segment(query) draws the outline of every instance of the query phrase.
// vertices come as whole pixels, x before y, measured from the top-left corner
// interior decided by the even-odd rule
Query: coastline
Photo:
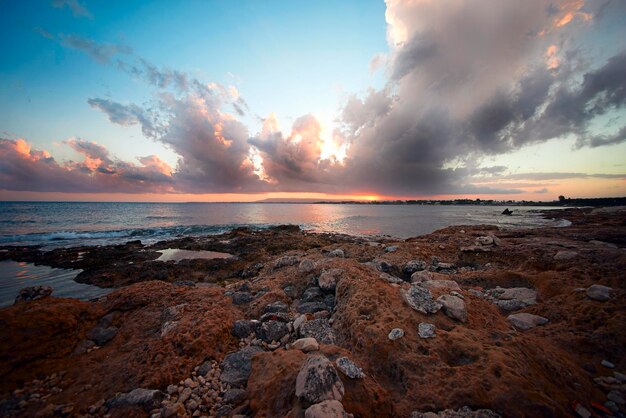
[[[1,415],[31,415],[66,408],[67,415],[164,416],[200,411],[200,415],[301,416],[312,401],[296,393],[297,375],[311,356],[322,356],[333,363],[346,356],[363,370],[365,377],[355,379],[336,371],[343,388],[341,407],[356,416],[408,416],[412,413],[462,408],[489,409],[503,416],[564,416],[572,413],[572,400],[591,410],[591,401],[603,405],[612,389],[623,395],[626,385],[611,373],[625,371],[626,315],[624,272],[626,265],[626,212],[585,209],[550,211],[550,215],[572,221],[567,228],[500,229],[496,226],[451,226],[426,235],[406,239],[353,237],[341,234],[305,232],[296,227],[283,226],[264,230],[235,229],[226,234],[164,241],[147,248],[136,242],[106,247],[60,248],[47,252],[15,246],[1,257],[64,268],[81,268],[77,282],[121,288],[94,302],[48,297],[0,309],[0,331],[7,336],[0,345]],[[229,253],[234,258],[154,262],[165,248]],[[428,314],[415,310],[416,300],[410,296],[413,289],[428,289],[434,301],[443,296],[444,308]],[[521,312],[546,318],[548,322],[522,332],[507,318]],[[300,336],[317,337],[319,350],[307,354],[292,345]],[[587,289],[597,284],[611,287],[607,301],[590,299]],[[117,395],[140,388],[159,391],[138,402]],[[225,356],[254,346],[254,354],[231,366]],[[503,299],[497,287],[523,289],[514,291],[531,297]],[[435,325],[435,338],[421,338],[419,323]],[[403,337],[390,341],[390,330],[402,328]],[[237,382],[223,378],[233,370],[243,376]],[[243,387],[238,398],[230,399],[234,386]],[[602,366],[603,359],[614,364],[614,370]]]

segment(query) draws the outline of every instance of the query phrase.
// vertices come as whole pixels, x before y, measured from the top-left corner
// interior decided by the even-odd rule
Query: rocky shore
[[[75,280],[117,290],[93,302],[57,298],[45,288],[25,289],[14,305],[0,311],[0,416],[165,417],[567,417],[625,416],[626,407],[626,210],[572,209],[549,213],[572,222],[570,227],[502,230],[495,226],[452,226],[424,236],[404,240],[310,233],[288,226],[259,230],[239,229],[217,236],[178,239],[144,247],[139,241],[116,246],[55,249],[3,247],[0,258],[83,270]],[[226,252],[234,257],[208,260],[155,261],[164,248]]]

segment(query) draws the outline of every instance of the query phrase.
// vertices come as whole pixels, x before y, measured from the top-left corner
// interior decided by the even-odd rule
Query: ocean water
[[[530,227],[556,224],[534,212],[538,209],[554,209],[546,208],[512,207],[514,216],[501,216],[505,207],[491,206],[462,206],[380,205],[249,203],[94,203],[32,202],[0,202],[0,245],[42,245],[47,248],[65,246],[114,244],[139,239],[145,244],[179,236],[217,234],[242,226],[265,227],[282,224],[295,224],[312,231],[330,231],[355,235],[388,235],[403,238],[424,234],[449,225],[468,224],[493,224],[505,227]]]

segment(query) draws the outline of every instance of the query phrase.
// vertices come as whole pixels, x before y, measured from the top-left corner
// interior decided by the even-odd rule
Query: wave
[[[104,245],[124,242],[128,240],[142,240],[153,241],[184,236],[217,235],[241,227],[260,229],[268,228],[272,225],[236,224],[229,224],[227,225],[196,225],[148,228],[135,228],[105,231],[63,231],[6,235],[0,235],[0,245],[38,245],[51,246]]]

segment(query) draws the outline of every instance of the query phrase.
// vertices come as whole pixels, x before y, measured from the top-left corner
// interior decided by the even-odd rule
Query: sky
[[[626,0],[531,0],[522,2],[494,0],[351,0],[331,1],[271,0],[143,1],[45,0],[24,2],[0,1],[0,200],[171,201],[254,201],[268,198],[373,199],[440,199],[555,200],[559,197],[626,197]]]

